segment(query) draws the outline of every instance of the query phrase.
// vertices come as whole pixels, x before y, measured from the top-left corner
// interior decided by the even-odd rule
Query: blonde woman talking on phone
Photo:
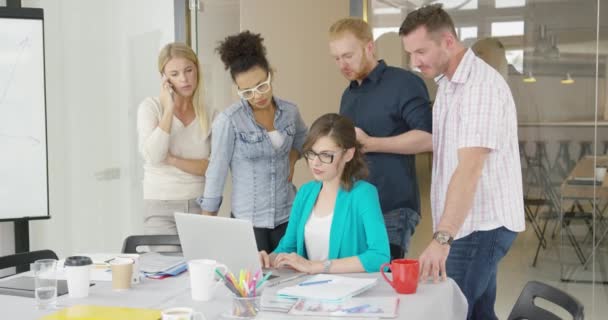
[[[158,60],[160,87],[159,96],[146,98],[140,105],[138,109],[137,125],[139,140],[139,148],[144,160],[143,194],[144,198],[144,233],[149,234],[177,234],[173,215],[174,211],[194,213],[200,213],[200,208],[195,199],[204,188],[206,170],[210,153],[210,130],[213,111],[204,104],[202,73],[197,56],[191,48],[182,43],[169,43],[161,50]]]

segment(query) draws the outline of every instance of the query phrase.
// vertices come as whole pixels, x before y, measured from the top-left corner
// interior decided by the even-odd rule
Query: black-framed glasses
[[[267,80],[257,85],[256,87],[248,89],[242,90],[237,90],[237,94],[243,99],[247,100],[251,99],[255,96],[255,92],[256,92],[261,95],[267,93],[271,88],[271,75],[269,72]]]
[[[304,156],[307,160],[312,161],[317,157],[319,158],[320,162],[327,164],[329,164],[333,163],[334,158],[337,153],[342,152],[345,150],[341,150],[336,152],[329,152],[325,151],[318,153],[315,152],[311,150],[309,150],[303,153]]]

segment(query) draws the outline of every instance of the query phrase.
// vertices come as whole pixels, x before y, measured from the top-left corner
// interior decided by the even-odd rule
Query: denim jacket
[[[218,115],[212,126],[212,152],[207,170],[204,194],[197,199],[203,210],[216,213],[221,205],[226,176],[230,167],[232,178],[232,213],[234,217],[251,221],[255,227],[272,228],[288,221],[289,215],[296,190],[294,185],[288,181],[290,169],[289,162],[289,151],[295,148],[300,154],[307,132],[307,128],[295,104],[273,97],[277,107],[273,126],[286,137],[283,144],[278,150],[273,147],[267,131],[255,121],[252,109],[245,99],[234,104]]]

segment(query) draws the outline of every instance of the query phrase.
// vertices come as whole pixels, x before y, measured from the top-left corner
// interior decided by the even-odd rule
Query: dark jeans
[[[265,228],[258,228],[254,227],[254,232],[258,249],[258,251],[264,250],[268,253],[271,253],[278,245],[281,239],[285,233],[288,224],[287,222],[277,226],[273,229]]]
[[[454,241],[451,246],[449,255],[446,263],[447,275],[457,283],[468,301],[468,314],[467,319],[472,320],[480,319],[487,320],[497,319],[494,309],[497,288],[496,281],[497,267],[500,260],[505,256],[512,244],[517,234],[505,228],[501,227],[493,230],[475,232],[463,238]]]
[[[389,243],[393,245],[398,245],[402,247],[403,251],[403,257],[391,255],[391,260],[406,257],[407,255],[411,237],[414,233],[416,227],[420,220],[420,215],[414,210],[407,208],[399,208],[383,213],[383,215],[389,239]]]

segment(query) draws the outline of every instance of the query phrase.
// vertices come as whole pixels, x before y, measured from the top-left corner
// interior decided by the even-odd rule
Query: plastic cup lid
[[[67,258],[66,259],[64,265],[65,266],[81,266],[92,265],[93,263],[90,257],[84,256],[72,256]]]

